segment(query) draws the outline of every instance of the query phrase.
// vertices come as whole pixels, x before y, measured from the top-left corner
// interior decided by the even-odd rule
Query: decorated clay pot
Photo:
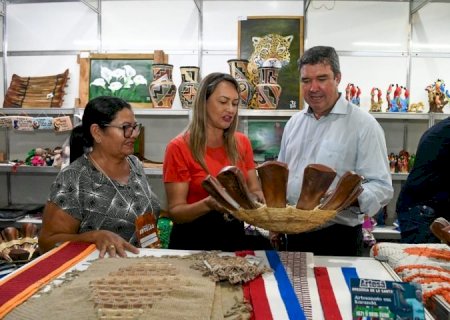
[[[149,94],[151,99],[153,103],[154,108],[171,108],[176,94],[176,87],[172,80],[172,75],[173,65],[169,64],[153,64],[152,67],[153,76],[153,80],[149,86]]]
[[[257,98],[257,105],[259,109],[276,109],[278,105],[282,90],[281,86],[277,82],[278,78],[279,68],[273,67],[259,67],[258,70],[259,78],[259,82],[256,86]]]
[[[244,59],[231,59],[227,61],[229,65],[230,69],[230,73],[233,78],[235,78],[239,85],[240,91],[240,108],[247,108],[252,98],[255,91],[253,86],[248,79],[247,68],[249,61]]]
[[[199,85],[199,72],[200,68],[195,66],[181,66],[180,70],[182,81],[178,89],[179,93],[180,100],[182,105],[182,108],[187,109],[192,108],[194,103],[195,97],[197,93]]]

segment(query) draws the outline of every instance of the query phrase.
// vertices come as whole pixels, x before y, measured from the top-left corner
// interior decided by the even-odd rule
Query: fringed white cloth
[[[391,267],[400,277],[403,281],[420,283],[422,287],[423,297],[424,302],[435,295],[439,295],[450,304],[450,247],[445,244],[410,244],[388,243],[378,243],[371,248],[371,255],[374,257],[382,257],[386,259]]]

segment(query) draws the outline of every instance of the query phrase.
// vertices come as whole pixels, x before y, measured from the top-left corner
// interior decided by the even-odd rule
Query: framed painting
[[[271,160],[276,160],[279,154],[282,136],[287,120],[249,120],[247,124],[247,134],[250,140],[254,154],[254,161],[260,163]]]
[[[251,82],[256,85],[258,76],[257,73],[257,67],[262,64],[270,58],[274,58],[279,60],[281,67],[279,72],[278,83],[281,87],[282,91],[277,109],[301,109],[303,105],[300,88],[300,79],[297,66],[297,62],[304,50],[304,29],[302,16],[251,16],[243,19],[238,22],[238,55],[240,59],[245,59],[249,60],[248,69]],[[269,37],[270,34],[274,35]]]
[[[149,84],[153,81],[152,66],[155,63],[168,63],[168,56],[161,50],[157,50],[153,53],[149,54],[94,54],[86,52],[80,53],[78,57],[78,61],[80,68],[79,98],[76,106],[84,108],[88,101],[99,96],[117,96],[129,102],[133,107],[142,108],[151,108],[152,104],[148,89]]]

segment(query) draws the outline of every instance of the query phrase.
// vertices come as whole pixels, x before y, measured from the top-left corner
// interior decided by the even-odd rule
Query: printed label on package
[[[13,121],[15,117],[11,116],[1,116],[0,119],[0,129],[1,127],[6,128],[12,128],[13,126]]]
[[[13,120],[13,128],[19,131],[32,131],[34,130],[33,125],[33,119],[32,117],[24,116],[16,116]]]
[[[425,315],[422,300],[422,293],[420,284],[389,281],[368,279],[351,279],[352,313],[353,319],[404,319],[425,320]]]
[[[53,123],[53,118],[51,117],[34,117],[33,120],[33,128],[36,130],[50,130],[54,128]]]
[[[53,122],[54,130],[57,132],[69,131],[72,130],[73,127],[72,122],[69,116],[60,116],[62,117],[58,117],[54,118]]]

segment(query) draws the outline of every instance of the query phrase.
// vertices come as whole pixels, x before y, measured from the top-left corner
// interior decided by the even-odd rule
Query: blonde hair
[[[184,137],[190,148],[193,157],[197,163],[199,163],[204,170],[209,173],[209,171],[205,161],[205,157],[207,145],[207,101],[208,99],[222,81],[227,81],[234,85],[234,86],[239,94],[239,84],[231,75],[217,72],[216,73],[212,73],[205,77],[201,82],[197,93],[192,111],[192,118],[184,133]],[[237,113],[228,129],[224,129],[224,145],[226,153],[232,165],[235,165],[241,158],[237,148],[237,144],[234,133],[236,132],[238,121]]]

